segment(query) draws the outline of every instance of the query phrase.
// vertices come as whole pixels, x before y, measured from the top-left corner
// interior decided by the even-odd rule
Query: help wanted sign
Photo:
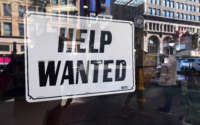
[[[133,92],[135,89],[135,80],[134,31],[134,27],[132,22],[112,20],[101,19],[81,17],[51,15],[39,13],[29,13],[25,20],[25,35],[25,59],[26,67],[25,65],[26,75],[26,101],[31,102],[46,101],[51,100],[72,98],[94,96],[112,94],[129,92]]]

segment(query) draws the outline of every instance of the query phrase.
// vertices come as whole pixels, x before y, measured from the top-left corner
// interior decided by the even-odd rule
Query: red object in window
[[[11,62],[11,58],[9,57],[0,57],[0,64],[7,64]]]
[[[6,88],[7,84],[8,84],[9,80],[13,79],[11,78],[7,75],[3,74],[1,74],[0,79],[0,88],[4,88],[2,89]],[[1,56],[0,59],[0,65],[6,65],[10,63],[11,61],[11,57],[7,57]]]

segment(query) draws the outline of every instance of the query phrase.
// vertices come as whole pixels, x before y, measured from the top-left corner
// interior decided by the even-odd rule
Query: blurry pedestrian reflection
[[[174,96],[178,94],[178,86],[176,82],[176,73],[177,75],[176,68],[176,59],[175,54],[171,53],[173,55],[169,55],[166,60],[167,60],[167,62],[163,64],[162,64],[160,77],[159,81],[159,85],[163,87],[163,91],[164,99],[165,99],[164,106],[160,108],[159,107],[159,111],[169,113],[171,109],[172,103]]]

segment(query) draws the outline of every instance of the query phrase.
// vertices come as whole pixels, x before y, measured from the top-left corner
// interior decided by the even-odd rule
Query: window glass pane
[[[157,5],[160,5],[160,0],[157,0]]]
[[[192,5],[189,5],[189,10],[192,11]]]
[[[156,15],[160,16],[160,9],[157,9],[156,11]]]
[[[151,4],[152,2],[152,0],[148,0],[148,3]]]
[[[4,17],[5,16],[11,16],[11,5],[9,4],[3,4]]]
[[[184,14],[184,20],[186,20],[186,14]]]
[[[152,12],[152,8],[148,8],[148,14],[150,14],[151,16]]]
[[[12,27],[11,23],[4,23],[4,34],[5,36],[9,36],[12,35]]]
[[[191,20],[191,18],[189,14],[188,15],[188,20]]]
[[[194,16],[193,18],[195,22],[196,18],[196,17]]]
[[[9,45],[0,45],[0,49],[1,53],[3,51],[9,51],[10,49]]]
[[[186,4],[184,4],[184,5],[184,9],[186,12],[187,8]]]
[[[40,12],[45,12],[45,9],[43,7],[39,7],[38,10]]]
[[[194,6],[192,4],[191,10],[194,11]]]
[[[26,10],[25,11],[25,7],[20,5],[18,8],[19,17],[22,18],[23,18]]]
[[[67,11],[62,11],[61,14],[63,15],[67,15]]]
[[[58,4],[58,0],[51,0],[52,2],[52,4]]]
[[[180,9],[184,8],[182,7],[183,5],[181,2],[180,5]]]
[[[166,11],[166,16],[169,17],[170,17],[170,11]]]
[[[170,17],[173,18],[174,18],[174,12],[170,12]]]
[[[179,3],[177,1],[176,5],[176,9],[179,9]]]
[[[174,1],[171,1],[170,3],[170,7],[173,8],[174,8]]]
[[[77,15],[78,14],[77,11],[71,11],[70,10],[69,15]]]
[[[167,0],[167,5],[165,6],[170,7],[170,2],[171,1]]]
[[[164,16],[166,16],[166,10],[164,10],[162,14]]]
[[[156,15],[156,9],[154,7],[152,10],[152,14],[155,15]]]
[[[150,39],[149,41],[148,48],[149,53],[157,53],[158,49],[158,44],[156,40],[156,42]]]
[[[61,0],[61,5],[66,5],[67,4],[67,0]]]
[[[180,19],[183,19],[183,14],[181,12],[180,16]]]
[[[58,11],[55,10],[51,12],[54,14],[58,14]]]
[[[34,11],[32,12],[36,11],[36,8],[34,7],[29,7],[28,10],[30,11]]]
[[[163,0],[163,6],[166,6],[166,0]]]
[[[75,5],[76,5],[76,0],[69,0],[69,3]],[[87,1],[88,0],[86,0],[86,1]]]
[[[152,4],[155,5],[156,4],[156,0],[152,0]]]
[[[188,12],[188,5],[186,3],[186,9]]]
[[[178,20],[179,17],[179,13],[176,13],[176,17]]]
[[[24,49],[24,45],[21,45],[20,49],[23,53]]]
[[[188,11],[191,11],[191,5],[188,5]]]
[[[19,24],[19,36],[23,36],[24,34],[24,24]]]
[[[181,4],[182,8],[180,9],[184,10],[184,3]]]
[[[65,28],[61,28],[60,31],[61,36],[65,36],[66,34],[66,29]]]

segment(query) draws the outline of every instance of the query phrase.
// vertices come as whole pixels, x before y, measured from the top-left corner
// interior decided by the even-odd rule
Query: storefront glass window
[[[0,0],[0,125],[115,125],[200,125],[200,45],[200,9],[199,0],[84,0]]]

